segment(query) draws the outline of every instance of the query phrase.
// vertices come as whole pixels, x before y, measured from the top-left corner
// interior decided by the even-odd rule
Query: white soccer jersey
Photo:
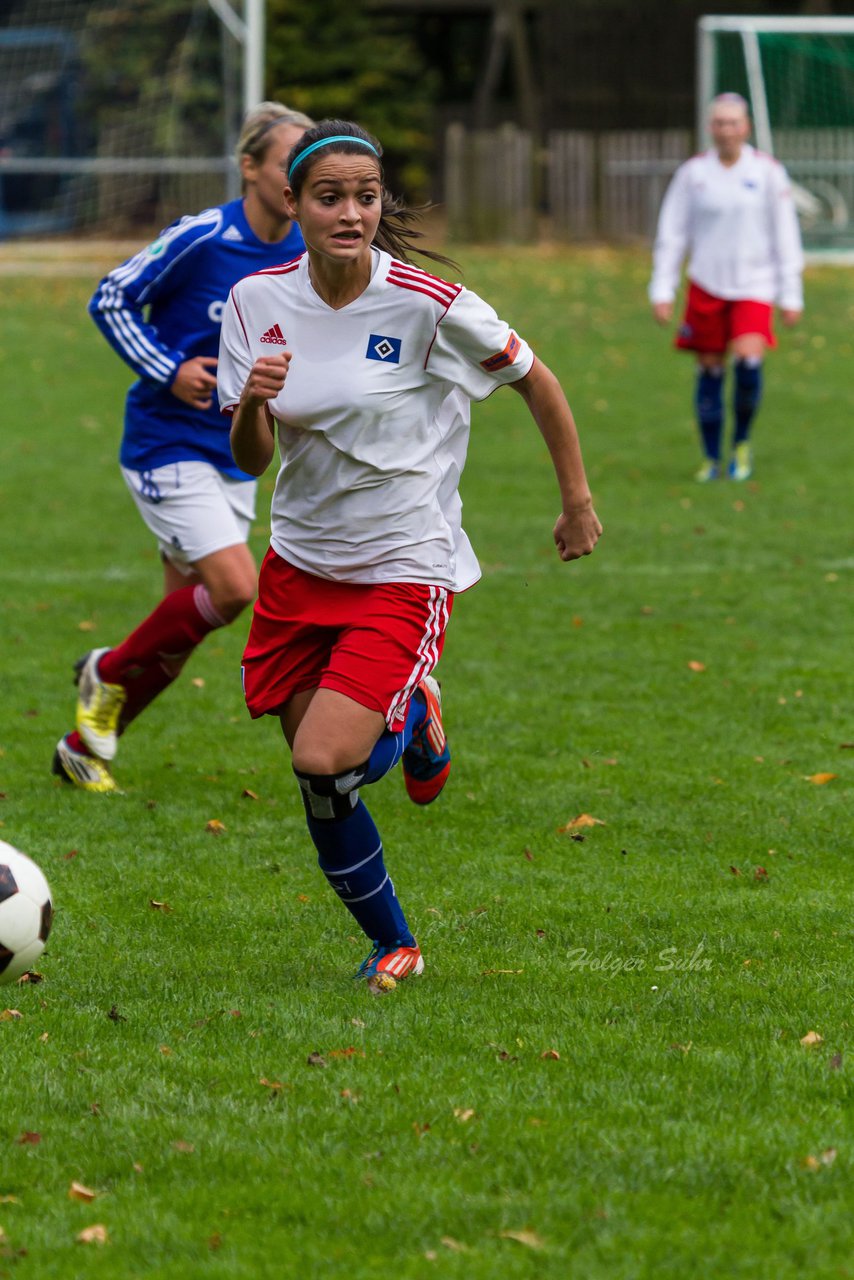
[[[721,298],[776,303],[784,309],[799,310],[803,307],[802,281],[803,259],[800,234],[788,175],[782,164],[746,144],[736,164],[724,166],[713,148],[691,159],[679,167],[668,189],[660,211],[649,296],[652,303],[673,301],[683,260],[689,253],[688,278],[707,292]]]
[[[499,386],[525,377],[534,362],[530,348],[475,294],[374,249],[374,271],[369,285],[355,301],[335,311],[312,288],[307,254],[285,266],[256,273],[235,285],[224,313],[218,371],[220,407],[233,412],[255,359],[281,348],[293,352],[284,389],[268,406],[275,420],[281,461],[271,509],[271,546],[289,563],[323,578],[361,583],[399,581],[432,583],[458,592],[475,583],[481,572],[462,525],[458,483],[465,461],[469,432],[469,401],[483,399]]]

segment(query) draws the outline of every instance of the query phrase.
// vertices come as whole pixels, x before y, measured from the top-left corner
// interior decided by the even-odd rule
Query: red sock
[[[127,697],[121,711],[117,734],[122,735],[133,720],[162,692],[176,679],[184,664],[175,662],[168,669],[158,662],[141,672],[138,676],[129,678],[126,685]]]
[[[98,674],[104,682],[129,685],[135,677],[164,662],[169,665],[187,656],[211,631],[225,625],[227,621],[214,610],[207,588],[202,584],[180,588],[166,596],[154,610],[120,645],[104,654],[98,661]]]

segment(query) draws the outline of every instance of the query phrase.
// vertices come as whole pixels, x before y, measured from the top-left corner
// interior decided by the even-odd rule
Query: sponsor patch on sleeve
[[[482,367],[489,373],[513,364],[521,346],[520,341],[515,333],[511,332],[505,348],[500,352],[495,354],[480,362]]]

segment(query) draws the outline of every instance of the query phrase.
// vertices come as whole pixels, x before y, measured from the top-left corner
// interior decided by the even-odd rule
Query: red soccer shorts
[[[453,593],[442,587],[413,583],[350,584],[319,578],[292,566],[270,548],[260,570],[259,590],[243,660],[244,695],[252,718],[279,713],[295,694],[320,687],[334,690],[383,715],[392,732],[403,728],[411,695],[420,680],[432,672],[443,650],[444,635],[453,605]]]
[[[746,334],[761,334],[769,347],[777,346],[772,329],[772,308],[770,304],[752,300],[728,300],[708,293],[692,282],[689,286],[684,317],[674,343],[677,348],[713,354],[724,353],[733,340]]]

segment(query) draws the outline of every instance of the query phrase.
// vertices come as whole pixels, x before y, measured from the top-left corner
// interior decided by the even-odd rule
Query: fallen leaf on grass
[[[327,1064],[325,1058],[318,1052],[314,1051],[309,1054],[307,1060],[307,1065],[317,1067],[325,1068]]]
[[[42,1141],[42,1136],[39,1132],[25,1131],[16,1139],[17,1144],[22,1145],[37,1145]]]
[[[70,1199],[88,1203],[92,1202],[97,1196],[98,1192],[87,1187],[83,1184],[73,1180],[68,1191],[68,1196]]]
[[[800,1040],[800,1045],[807,1047],[813,1047],[823,1043],[823,1038],[820,1034],[813,1030],[809,1030]]]
[[[821,772],[803,778],[814,785],[824,785],[837,778],[837,774],[830,772]]]
[[[522,1230],[506,1230],[499,1233],[500,1238],[510,1239],[529,1248],[537,1250],[543,1248],[545,1243],[543,1239],[535,1232],[528,1229]]]
[[[191,1154],[195,1152],[195,1148],[193,1144],[183,1140],[177,1140],[172,1143],[172,1148],[177,1152],[183,1154]]]
[[[0,1203],[20,1204],[21,1202],[19,1198],[13,1195],[9,1194],[9,1195],[0,1196]]]
[[[801,1162],[802,1167],[811,1172],[817,1172],[823,1167],[830,1167],[835,1161],[838,1151],[834,1148],[828,1148],[817,1157],[814,1155],[810,1154],[803,1158]]]
[[[690,670],[698,673],[706,671],[706,664],[696,660],[692,660],[687,663]]]
[[[430,1131],[431,1127],[429,1122],[413,1122],[413,1129],[419,1138],[423,1137],[426,1133]]]
[[[21,975],[16,981],[16,985],[22,986],[27,985],[36,985],[44,981],[44,975],[38,971],[30,970]]]
[[[204,678],[200,677],[195,677],[191,679],[191,683],[194,687],[199,688],[205,688],[205,682]]]
[[[266,1077],[262,1077],[258,1080],[260,1085],[267,1088],[271,1091],[271,1096],[274,1096],[286,1088],[291,1088],[291,1086],[279,1081],[269,1081]]]
[[[90,620],[84,620],[77,623],[78,629],[82,632],[91,632],[95,630],[96,625],[94,621]]]
[[[171,913],[173,909],[167,901],[161,901],[150,899],[149,902],[150,909],[161,911],[165,913]]]
[[[832,1070],[838,1070],[842,1067],[843,1058],[841,1052],[837,1052],[830,1058],[829,1067]]]
[[[116,1022],[122,1022],[126,1020],[124,1016],[119,1012],[116,1004],[113,1004],[107,1014],[109,1019]]]
[[[454,1107],[454,1115],[459,1123],[466,1123],[475,1116],[475,1111],[471,1108],[464,1108]]]
[[[79,1232],[76,1238],[76,1242],[83,1244],[97,1244],[102,1245],[107,1243],[109,1238],[107,1229],[104,1224],[98,1223],[86,1228]]]
[[[732,874],[737,877],[741,876],[743,874],[738,867],[731,865],[729,869]]]
[[[763,867],[757,866],[754,872],[754,878],[758,881],[763,882],[768,881],[769,877],[767,870]]]
[[[217,819],[211,819],[206,823],[205,830],[210,833],[217,835],[221,834],[226,831],[225,823]]]
[[[368,991],[371,996],[381,996],[393,992],[396,988],[397,984],[394,978],[388,973],[382,972],[371,977],[366,983]]]
[[[468,1252],[470,1247],[458,1241],[454,1238],[449,1236],[442,1236],[440,1242],[443,1246],[454,1252]]]
[[[545,1050],[540,1054],[541,1059],[554,1060],[560,1060],[560,1053],[554,1048],[549,1049]]]
[[[482,971],[481,972],[481,976],[488,976],[504,974],[507,975],[517,975],[525,973],[523,969],[511,970],[513,969],[487,969]]]
[[[15,1009],[6,1008],[0,1014],[0,1021],[9,1021],[21,1019],[23,1016],[21,1012]]]
[[[604,821],[586,813],[582,813],[576,817],[569,820],[564,826],[557,828],[557,833],[560,834],[570,833],[581,828],[593,827],[599,825],[607,825]]]
[[[207,1246],[209,1250],[213,1252],[218,1250],[222,1245],[222,1237],[219,1232],[215,1232],[207,1239]]]
[[[259,795],[251,789],[245,788],[242,792],[242,798],[245,798],[256,801],[259,799]]]

